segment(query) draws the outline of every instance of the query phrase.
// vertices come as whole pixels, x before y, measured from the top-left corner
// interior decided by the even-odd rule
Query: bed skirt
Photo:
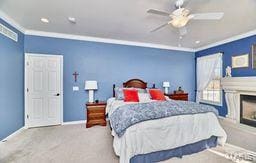
[[[199,152],[204,150],[208,148],[215,147],[217,146],[217,137],[213,136],[211,138],[204,140],[191,144],[190,144],[180,147],[168,150],[161,151],[157,152],[153,152],[148,154],[144,154],[138,155],[135,156],[130,159],[130,163],[150,163],[162,161],[169,159],[173,157],[177,157],[181,158],[182,156],[191,154]]]

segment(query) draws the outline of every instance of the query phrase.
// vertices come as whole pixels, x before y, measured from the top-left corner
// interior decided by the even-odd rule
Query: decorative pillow
[[[165,101],[166,99],[163,92],[159,89],[150,89],[148,90],[150,95],[153,101],[154,100]]]
[[[117,87],[113,90],[115,91],[115,96],[117,100],[124,100],[124,95],[123,90],[137,90],[139,94],[140,93],[146,93],[146,90],[145,89],[135,88],[129,88]]]
[[[114,89],[115,93],[115,98],[118,100],[123,100],[124,99],[123,88],[117,87]]]
[[[139,97],[139,101],[142,102],[150,102],[151,100],[150,95],[147,93],[140,93],[139,91],[138,95]]]
[[[138,90],[134,89],[124,89],[123,91],[124,97],[124,101],[127,102],[139,102]]]
[[[146,89],[136,88],[131,88],[134,89],[138,90],[138,93],[147,93]]]

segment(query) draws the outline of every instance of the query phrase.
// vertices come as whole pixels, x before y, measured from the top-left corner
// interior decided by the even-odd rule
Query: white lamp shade
[[[85,90],[97,90],[98,89],[97,82],[98,81],[85,81]]]
[[[168,87],[166,88],[170,87],[170,83],[168,82],[163,82],[163,87]]]

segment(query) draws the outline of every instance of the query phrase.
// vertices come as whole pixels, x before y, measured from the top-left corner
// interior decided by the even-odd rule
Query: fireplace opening
[[[240,123],[241,123],[255,127],[256,127],[256,96],[248,95],[241,95],[240,98]]]

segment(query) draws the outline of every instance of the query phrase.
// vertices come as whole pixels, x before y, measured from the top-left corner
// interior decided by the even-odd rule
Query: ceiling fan
[[[171,20],[164,24],[152,30],[151,32],[154,32],[170,24],[171,25],[176,28],[178,28],[181,36],[186,35],[187,33],[186,24],[191,20],[219,20],[223,17],[224,13],[222,12],[204,13],[190,14],[190,11],[187,9],[183,7],[184,1],[185,0],[177,0],[175,5],[177,9],[171,13],[169,13],[162,11],[153,9],[149,9],[147,12],[147,13],[154,14],[162,16],[170,17],[171,19]]]

